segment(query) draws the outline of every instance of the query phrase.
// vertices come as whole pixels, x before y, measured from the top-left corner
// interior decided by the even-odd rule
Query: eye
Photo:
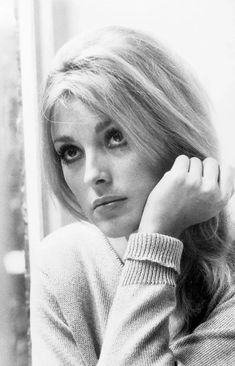
[[[70,164],[77,160],[81,158],[82,154],[82,152],[77,146],[71,145],[62,145],[59,149],[57,153],[63,164]]]
[[[127,143],[124,137],[122,132],[118,129],[117,128],[113,128],[109,130],[105,133],[105,141],[106,145],[110,148],[113,148],[123,146],[127,144]]]

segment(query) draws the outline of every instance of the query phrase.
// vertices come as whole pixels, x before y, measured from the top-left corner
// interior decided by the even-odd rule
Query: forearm
[[[111,364],[116,366],[133,365],[173,365],[175,360],[169,346],[169,318],[175,307],[176,303],[175,292],[176,278],[179,271],[182,248],[182,243],[176,239],[157,234],[135,234],[130,237],[126,254],[125,255],[125,263],[118,287],[110,313],[100,358],[98,365],[106,366]]]

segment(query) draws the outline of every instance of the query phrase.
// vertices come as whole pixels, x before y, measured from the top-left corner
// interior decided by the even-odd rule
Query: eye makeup
[[[117,148],[122,146],[127,145],[127,142],[123,135],[123,134],[118,128],[114,127],[113,127],[105,131],[104,137],[105,145],[109,148]]]
[[[80,160],[86,153],[86,148],[81,148],[77,145],[82,145],[86,143],[86,141],[76,141],[73,136],[67,135],[63,135],[57,137],[54,142],[56,153],[62,163],[68,165],[76,162]],[[95,136],[91,137],[93,139],[89,143],[93,144],[95,149],[95,146],[106,149],[114,150],[114,149],[118,150],[128,145],[128,143],[121,129],[113,124],[110,127],[110,122],[107,127],[103,129],[102,133],[95,131]]]
[[[65,144],[61,145],[57,152],[57,154],[61,160],[61,162],[68,165],[78,160],[82,157],[82,151],[77,146],[69,144]]]

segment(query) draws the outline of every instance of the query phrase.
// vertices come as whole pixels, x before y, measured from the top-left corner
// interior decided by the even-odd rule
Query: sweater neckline
[[[121,268],[124,266],[124,262],[122,260],[118,255],[111,244],[108,238],[108,236],[107,238],[103,232],[101,232],[101,233],[103,237],[107,247],[112,254],[112,255],[118,263]]]

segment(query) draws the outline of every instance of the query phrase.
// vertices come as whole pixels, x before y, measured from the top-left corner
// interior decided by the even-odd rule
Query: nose
[[[109,166],[108,160],[104,153],[100,152],[100,154],[96,149],[95,151],[89,152],[86,153],[85,167],[84,176],[84,183],[91,186],[95,187],[108,184],[112,181],[112,177],[111,172]]]

